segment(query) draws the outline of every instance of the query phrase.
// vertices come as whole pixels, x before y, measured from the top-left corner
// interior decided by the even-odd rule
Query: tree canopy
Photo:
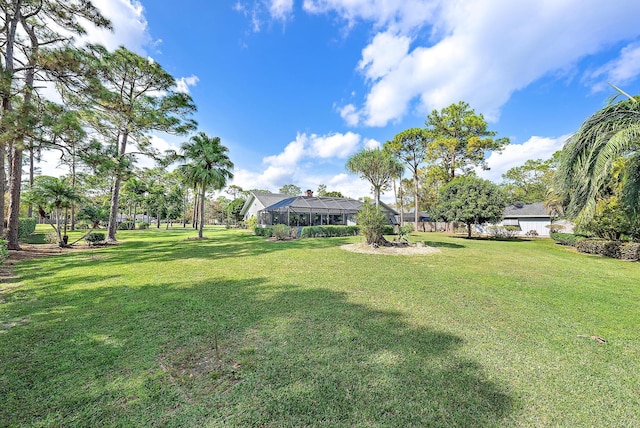
[[[468,237],[471,237],[473,224],[492,223],[497,223],[501,221],[504,215],[505,199],[502,191],[497,185],[489,181],[475,177],[458,177],[441,189],[438,203],[435,208],[434,217],[444,221],[454,221],[466,223],[468,231]]]
[[[399,176],[403,166],[390,152],[379,149],[364,149],[347,159],[346,168],[350,173],[359,174],[360,178],[365,179],[371,184],[373,190],[375,203],[378,207],[380,200],[380,195],[382,191],[387,190],[393,177]]]

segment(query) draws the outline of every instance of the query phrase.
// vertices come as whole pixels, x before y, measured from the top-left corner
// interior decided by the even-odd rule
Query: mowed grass
[[[438,234],[412,234],[411,240],[427,241],[442,252],[425,256],[390,256],[349,253],[339,247],[362,238],[307,239],[282,243],[270,242],[240,230],[207,229],[205,241],[186,240],[196,235],[192,229],[152,230],[119,232],[120,245],[17,263],[17,279],[0,294],[0,426],[278,426],[640,426],[640,264],[577,254],[546,240],[520,241],[470,240]],[[604,345],[590,336],[605,338]]]

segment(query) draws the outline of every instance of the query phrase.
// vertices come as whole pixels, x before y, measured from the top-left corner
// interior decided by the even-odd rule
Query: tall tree
[[[599,197],[609,185],[615,164],[621,158],[626,158],[621,191],[621,204],[628,210],[629,215],[637,217],[640,213],[640,96],[632,97],[624,93],[626,98],[620,101],[613,101],[586,119],[576,133],[570,137],[563,148],[556,176],[557,190],[563,195],[567,215],[572,218],[578,217],[584,222],[588,221],[595,213]]]
[[[198,190],[200,195],[198,238],[202,240],[203,236],[205,196],[207,190],[218,190],[222,189],[226,186],[227,180],[233,178],[233,164],[228,156],[228,148],[222,145],[219,137],[208,137],[205,133],[201,132],[194,136],[187,142],[181,145],[182,154],[180,158],[188,162],[180,167],[188,182]]]
[[[479,224],[487,222],[496,223],[502,220],[504,213],[505,202],[503,193],[497,185],[489,181],[474,177],[458,177],[441,189],[438,203],[435,210],[435,217],[448,222],[455,221],[462,222],[467,225],[468,237],[471,237],[473,224]]]
[[[440,111],[434,110],[427,116],[425,127],[433,133],[433,140],[429,142],[426,161],[436,165],[444,171],[450,182],[460,173],[465,174],[471,172],[476,165],[487,170],[485,156],[487,151],[493,151],[500,152],[509,142],[509,138],[492,138],[497,132],[487,130],[488,125],[482,114],[478,114],[465,102],[461,101],[444,108]]]
[[[18,236],[18,221],[20,204],[22,165],[25,138],[29,135],[37,119],[34,115],[34,94],[37,79],[44,78],[40,73],[43,69],[42,59],[44,50],[50,50],[67,45],[73,36],[84,34],[83,21],[104,28],[111,28],[108,20],[104,18],[90,0],[45,0],[39,1],[16,0],[0,2],[1,59],[0,64],[0,92],[2,115],[0,122],[0,133],[4,137],[0,143],[0,192],[4,196],[5,157],[8,153],[9,181],[9,202],[7,232],[8,248],[19,249]],[[4,198],[0,198],[0,213],[4,213]],[[19,109],[14,109],[17,102],[21,105]],[[62,32],[70,36],[62,36]],[[61,30],[56,32],[54,28]]]
[[[47,219],[56,233],[59,245],[64,247],[67,243],[66,227],[67,221],[67,216],[62,212],[70,207],[72,202],[76,202],[80,200],[80,196],[71,185],[67,178],[59,178],[47,176],[40,176],[35,179],[33,187],[26,192],[26,200],[38,208],[40,216]],[[55,217],[55,225],[53,217]]]
[[[414,199],[414,229],[418,231],[419,209],[419,173],[420,167],[426,159],[426,152],[428,144],[432,139],[430,131],[420,128],[412,128],[401,132],[394,137],[392,141],[386,143],[385,148],[389,150],[408,167],[412,175],[414,188],[414,195],[417,195]]]
[[[526,203],[541,202],[545,200],[553,182],[553,175],[555,171],[554,164],[554,157],[545,161],[541,159],[528,160],[522,165],[510,168],[506,173],[502,175],[503,180],[502,187],[509,203]]]
[[[364,149],[347,159],[346,168],[350,173],[359,174],[362,179],[366,179],[371,184],[373,192],[376,207],[378,207],[380,202],[380,194],[389,187],[393,177],[399,175],[399,171],[403,169],[403,165],[388,152],[381,149]]]
[[[303,193],[300,187],[293,184],[285,184],[279,189],[279,193],[291,196],[299,196]]]
[[[66,92],[68,100],[84,108],[84,114],[89,126],[98,132],[108,147],[105,153],[111,155],[113,168],[113,183],[107,241],[116,241],[118,202],[121,184],[130,171],[122,166],[130,163],[139,154],[155,157],[159,156],[150,144],[149,132],[161,132],[179,135],[184,135],[195,128],[195,122],[187,118],[196,110],[191,98],[188,94],[177,91],[175,79],[156,62],[138,55],[122,47],[110,52],[99,46],[91,46],[84,52],[84,60],[90,62],[96,78],[79,96],[77,92]],[[136,151],[131,152],[130,145],[135,146]]]

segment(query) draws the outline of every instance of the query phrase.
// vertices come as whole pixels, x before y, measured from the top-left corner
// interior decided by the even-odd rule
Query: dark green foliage
[[[119,223],[118,224],[118,230],[132,230],[134,225],[134,222],[132,221],[124,221]]]
[[[35,230],[36,226],[36,218],[20,218],[18,226],[18,238],[21,240],[32,234]]]
[[[490,181],[474,177],[460,177],[447,184],[439,193],[439,201],[435,208],[434,217],[446,222],[455,221],[467,224],[468,237],[471,237],[471,228],[473,224],[496,223],[502,221],[505,204],[505,198],[500,188]]]
[[[8,252],[7,245],[7,241],[5,240],[0,240],[0,264],[2,264],[7,258],[9,254]]]
[[[266,227],[255,227],[254,230],[254,234],[258,236],[268,237],[267,238],[272,236],[272,226],[268,226]]]
[[[585,237],[568,233],[552,232],[549,236],[560,245],[573,246],[575,247],[577,243],[585,239]]]
[[[301,238],[333,237],[354,236],[359,235],[359,228],[356,226],[307,226],[302,228],[301,234]]]
[[[611,258],[620,258],[622,242],[617,241],[590,239],[584,239],[577,243],[576,247],[579,252],[583,253],[600,255]]]
[[[387,221],[385,214],[376,206],[369,204],[364,204],[360,212],[356,216],[357,223],[360,227],[361,232],[365,237],[367,245],[376,244],[384,241],[383,235]]]
[[[382,228],[382,234],[385,235],[392,235],[396,234],[396,232],[394,228],[394,226],[388,224],[384,224]]]
[[[634,242],[630,242],[628,243],[624,243],[620,248],[620,258],[624,260],[636,261],[640,261],[640,243]]]
[[[90,245],[95,245],[104,242],[105,238],[105,233],[101,232],[94,232],[87,234],[85,238],[86,242]]]
[[[148,229],[149,227],[149,223],[145,222],[141,222],[137,224],[137,228],[140,229]]]

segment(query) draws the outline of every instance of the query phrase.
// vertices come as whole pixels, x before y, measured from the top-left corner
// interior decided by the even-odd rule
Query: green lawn
[[[428,241],[442,252],[427,256],[386,256],[348,253],[338,247],[362,238],[307,239],[283,243],[269,242],[240,230],[207,229],[204,242],[185,239],[197,235],[192,229],[119,232],[120,245],[22,262],[15,267],[19,278],[0,297],[0,425],[5,426],[417,426],[640,426],[640,264],[576,254],[547,240],[513,241],[470,240],[438,234],[412,234],[412,240]],[[605,345],[591,339],[591,335],[605,338]]]

